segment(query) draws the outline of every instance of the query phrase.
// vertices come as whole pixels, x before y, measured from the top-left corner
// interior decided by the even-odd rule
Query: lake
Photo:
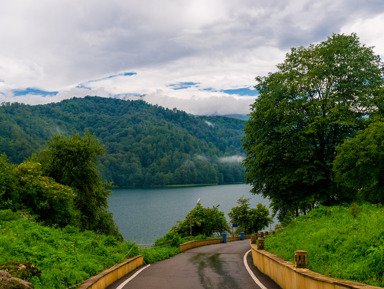
[[[237,200],[241,197],[251,198],[251,207],[255,207],[258,202],[268,206],[269,201],[258,195],[251,195],[250,190],[251,186],[244,184],[236,185],[207,186],[193,187],[164,188],[148,189],[113,189],[112,194],[109,199],[109,209],[114,215],[114,219],[125,239],[136,242],[138,244],[152,244],[157,239],[163,236],[176,224],[177,220],[183,220],[189,211],[193,209],[199,199],[201,204],[205,207],[209,207],[220,205],[219,210],[224,212],[229,221],[228,214],[232,207],[237,206]]]

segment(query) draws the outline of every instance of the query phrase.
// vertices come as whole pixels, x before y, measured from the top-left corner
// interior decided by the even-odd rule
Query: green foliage
[[[333,169],[335,173],[335,177],[336,181],[346,186],[352,190],[358,200],[379,203],[383,202],[384,196],[384,181],[383,177],[384,173],[384,121],[375,121],[366,128],[358,133],[355,137],[345,140],[343,144],[337,149],[337,154],[333,164]]]
[[[353,137],[364,125],[367,115],[374,112],[377,107],[376,97],[382,93],[384,80],[384,68],[379,56],[374,54],[373,50],[361,44],[357,36],[353,35],[334,35],[323,42],[307,47],[292,48],[285,61],[277,66],[277,71],[265,77],[257,77],[256,89],[261,93],[253,105],[250,119],[246,122],[245,135],[243,139],[243,146],[247,154],[244,164],[246,168],[246,182],[252,184],[252,191],[270,199],[274,213],[278,213],[280,219],[294,210],[298,216],[300,210],[304,213],[320,204],[330,205],[335,203],[353,200],[348,191],[336,184],[333,179],[332,163],[336,154],[336,147],[342,144],[345,139]]]
[[[360,214],[363,208],[359,206],[354,202],[353,204],[352,202],[350,209],[349,208],[349,213],[355,218]]]
[[[240,206],[233,207],[228,214],[230,218],[232,224],[238,224],[237,233],[242,232],[246,234],[250,234],[261,231],[271,223],[272,223],[272,219],[269,216],[269,212],[268,208],[260,203],[257,204],[257,208],[250,208],[250,198],[241,197],[237,202]]]
[[[5,154],[1,154],[0,157],[0,209],[8,208],[12,208],[16,205],[13,202],[17,201],[18,196],[17,187],[17,178],[15,175],[13,170],[14,166],[8,160]]]
[[[182,242],[182,240],[179,234],[176,232],[171,231],[171,232],[168,233],[161,238],[157,240],[156,239],[155,246],[160,246],[167,245],[175,247],[178,247]]]
[[[100,235],[90,231],[80,232],[75,226],[68,226],[62,229],[56,228],[45,227],[37,223],[29,221],[19,214],[8,210],[0,211],[0,264],[12,261],[17,261],[21,262],[28,261],[32,263],[43,272],[39,277],[33,277],[31,281],[37,289],[67,288],[83,281],[96,274],[121,262],[125,259],[139,254],[139,249],[136,245],[129,242],[121,242],[111,236]]]
[[[44,173],[51,177],[60,183],[70,187],[74,190],[75,194],[74,201],[76,209],[80,212],[79,217],[80,227],[84,230],[92,230],[98,233],[113,235],[121,239],[123,239],[115,224],[111,213],[107,211],[108,205],[108,198],[111,192],[105,188],[111,184],[102,181],[97,168],[99,156],[103,155],[104,149],[99,143],[98,139],[87,130],[82,138],[78,133],[68,137],[61,135],[54,135],[48,143],[48,147],[44,150],[40,152],[39,158],[41,162]]]
[[[69,224],[75,224],[75,213],[73,201],[74,197],[72,189],[67,186],[59,184],[49,177],[43,176],[40,163],[24,162],[14,169],[14,173],[18,180],[19,187],[18,188],[18,199],[12,201],[21,209],[26,209],[33,215],[37,215],[37,220],[45,223],[46,225],[63,227]]]
[[[165,247],[144,248],[141,248],[139,251],[140,255],[143,255],[144,262],[147,264],[149,263],[153,263],[159,261],[169,258],[179,253],[180,253],[180,249],[177,247],[171,246],[167,246]]]
[[[308,266],[310,270],[332,277],[360,282],[380,287],[384,287],[384,229],[382,225],[384,221],[384,207],[377,205],[365,204],[357,207],[360,213],[351,214],[352,207],[345,206],[321,207],[313,210],[305,216],[300,216],[289,225],[275,235],[268,235],[265,242],[266,250],[286,260],[294,262],[294,251],[299,250],[306,250],[308,254]]]
[[[228,225],[223,212],[218,210],[218,206],[214,206],[211,208],[203,207],[199,202],[187,215],[183,221],[178,221],[178,224],[171,228],[170,232],[174,232],[178,234],[182,237],[185,237],[191,235],[195,236],[200,235],[211,236],[215,233],[222,233],[228,230]]]

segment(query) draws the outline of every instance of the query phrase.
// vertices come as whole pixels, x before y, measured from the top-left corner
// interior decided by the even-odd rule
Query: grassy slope
[[[18,213],[13,213],[9,210],[0,211],[0,264],[12,261],[30,261],[43,272],[40,277],[34,277],[29,281],[34,284],[36,289],[65,288],[77,284],[122,261],[128,257],[143,254],[145,262],[149,263],[164,259],[180,252],[178,248],[172,247],[141,249],[129,242],[119,243],[114,238],[96,234],[89,231],[81,233],[74,227],[67,227],[63,229],[58,229],[46,227],[22,217]]]
[[[341,206],[331,207],[321,207],[311,212],[306,216],[301,216],[281,232],[274,236],[270,235],[266,241],[266,250],[277,255],[286,260],[294,262],[294,250],[308,250],[308,266],[310,270],[329,276],[368,284],[376,286],[384,286],[384,207],[368,204],[360,206],[345,207]]]

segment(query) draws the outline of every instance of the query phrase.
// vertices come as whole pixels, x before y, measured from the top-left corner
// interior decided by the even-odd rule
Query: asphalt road
[[[245,255],[250,249],[250,240],[245,240],[219,244],[209,245],[188,250],[169,259],[154,263],[146,267],[145,265],[132,272],[128,275],[112,284],[108,289],[150,289],[154,288],[159,289],[198,289],[202,288],[206,289],[225,288],[231,289],[242,288],[276,289],[279,288],[275,283],[266,276],[261,273],[253,266],[250,254]],[[244,259],[248,262],[248,266],[257,279],[252,278],[251,274],[247,271]]]

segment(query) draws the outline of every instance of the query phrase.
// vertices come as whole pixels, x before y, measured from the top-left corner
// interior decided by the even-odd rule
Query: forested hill
[[[69,135],[76,132],[82,134],[87,129],[97,137],[106,149],[106,154],[101,160],[100,170],[103,178],[119,186],[129,187],[190,184],[217,184],[241,182],[244,180],[244,171],[240,163],[243,153],[241,145],[241,139],[243,135],[244,121],[237,119],[217,116],[213,117],[193,116],[181,111],[167,109],[140,101],[129,101],[117,99],[96,97],[87,97],[83,98],[75,98],[57,103],[33,106],[21,104],[3,104],[0,108],[0,154],[4,152],[12,162],[19,163],[44,147],[53,134]]]

